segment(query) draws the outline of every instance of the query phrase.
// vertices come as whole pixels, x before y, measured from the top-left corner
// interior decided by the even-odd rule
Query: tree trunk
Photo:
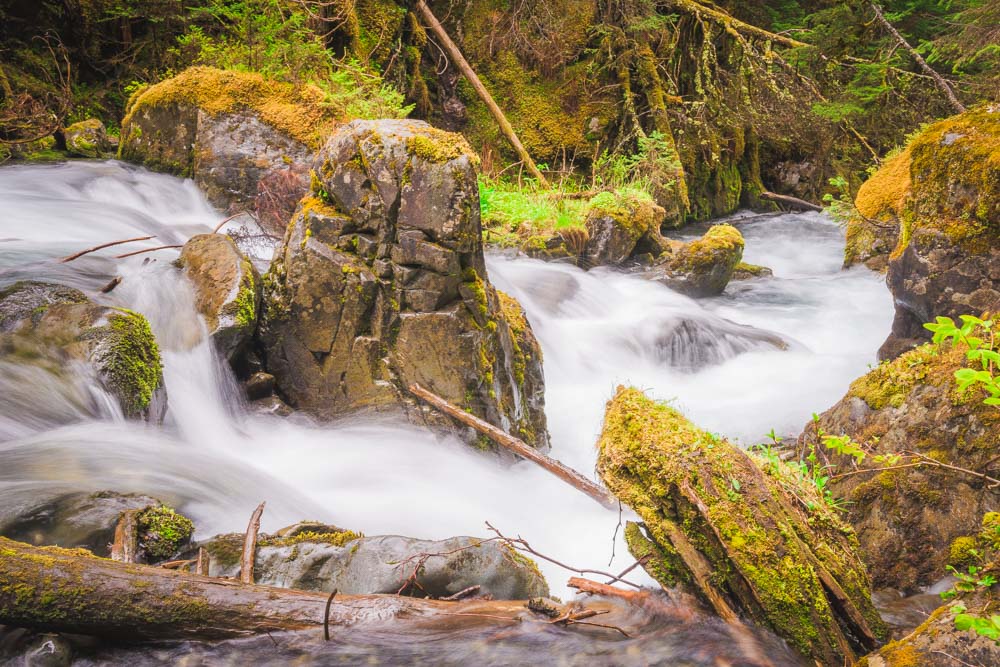
[[[525,148],[508,120],[455,44],[450,38],[442,25],[436,18],[423,0],[417,0],[416,5],[417,10],[440,41],[442,47],[476,91],[479,96],[494,117],[503,133],[507,138],[529,171],[541,187],[548,188],[548,183]]]
[[[85,551],[33,546],[0,537],[0,624],[129,640],[220,639],[274,632],[323,627],[329,594],[247,584],[142,565],[122,563],[95,557]],[[431,635],[456,631],[475,623],[505,628],[528,614],[524,601],[477,600],[450,602],[386,595],[338,595],[330,602],[329,625],[344,626],[368,622],[414,624]],[[614,608],[610,603],[595,601],[587,606],[600,611]]]
[[[767,201],[771,201],[782,204],[796,210],[803,210],[819,212],[823,212],[823,207],[817,204],[791,196],[778,194],[766,191],[760,194],[760,199]]]

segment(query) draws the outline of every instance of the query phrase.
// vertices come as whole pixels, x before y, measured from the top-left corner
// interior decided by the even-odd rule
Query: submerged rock
[[[178,262],[194,287],[196,307],[205,320],[209,333],[218,350],[233,364],[255,334],[260,306],[261,284],[260,277],[255,267],[240,251],[230,238],[221,234],[204,234],[194,236],[184,244]]]
[[[5,516],[0,513],[0,535],[18,541],[40,546],[58,546],[66,548],[84,548],[101,557],[108,557],[119,517],[125,510],[142,510],[160,505],[159,501],[149,496],[104,491],[95,493],[72,493],[59,496],[30,508],[18,512],[16,516]]]
[[[313,85],[298,86],[267,79],[258,74],[202,67],[192,67],[169,79],[139,91],[129,101],[123,121],[119,157],[158,170],[193,178],[214,205],[222,207],[253,202],[258,198],[260,183],[276,172],[290,172],[298,184],[292,193],[292,201],[301,197],[308,185],[308,166],[313,154],[336,122],[335,110],[324,104],[324,93]]]
[[[884,627],[870,600],[870,587],[852,530],[841,522],[815,490],[804,485],[779,462],[772,462],[766,470],[743,450],[694,426],[676,410],[646,397],[640,390],[620,387],[609,403],[599,444],[598,472],[611,491],[639,514],[645,524],[629,523],[624,535],[635,558],[649,557],[643,568],[666,588],[679,587],[696,594],[723,616],[739,614],[773,630],[800,653],[822,664],[842,664],[874,648],[884,635]]]
[[[74,362],[88,364],[103,387],[116,398],[124,414],[129,417],[143,416],[155,420],[161,419],[166,406],[159,349],[145,317],[132,311],[95,305],[79,291],[57,285],[22,280],[0,292],[0,331],[7,332],[0,336],[0,360],[26,364],[42,368],[53,374],[68,372],[68,366]]]
[[[261,339],[267,352],[267,370],[275,376],[279,392],[294,407],[326,418],[363,410],[407,412],[413,419],[451,424],[430,411],[416,410],[405,389],[414,382],[538,447],[547,446],[540,361],[512,328],[511,316],[524,332],[528,323],[503,306],[488,279],[482,249],[475,157],[462,138],[414,121],[354,121],[337,131],[317,157],[310,194],[301,202],[267,275]]]
[[[447,597],[472,586],[480,586],[478,595],[490,595],[495,599],[523,599],[548,596],[549,589],[537,567],[530,559],[497,543],[470,537],[456,537],[436,542],[398,536],[364,537],[349,531],[323,532],[304,530],[281,537],[263,536],[255,560],[255,583],[306,590],[337,591],[344,594],[402,593],[419,597]],[[215,538],[204,545],[211,558],[210,573],[214,576],[236,576],[239,571],[239,555],[244,536],[235,534]],[[443,554],[427,558],[421,565],[420,554]],[[417,585],[407,582],[415,571]]]
[[[88,119],[73,124],[64,129],[64,133],[67,152],[71,155],[93,158],[101,157],[110,147],[105,127],[99,119]]]
[[[879,353],[881,359],[893,358],[930,338],[921,325],[937,316],[954,317],[1000,310],[1000,119],[1000,105],[986,105],[926,127],[900,154],[888,161],[860,188],[856,202],[859,213],[849,224],[845,263],[877,261],[888,256],[887,281],[897,308],[892,331]]]
[[[983,513],[996,508],[997,497],[985,481],[970,475],[929,467],[882,470],[887,464],[875,462],[870,456],[912,451],[943,463],[992,474],[986,467],[1000,451],[1000,410],[982,403],[985,394],[978,388],[958,390],[953,372],[967,365],[964,346],[926,344],[881,365],[854,382],[844,398],[807,427],[800,441],[800,450],[826,452],[817,432],[835,436],[848,435],[872,453],[859,466],[852,458],[831,456],[831,461],[843,470],[872,469],[870,473],[852,474],[832,481],[833,492],[849,501],[847,519],[855,527],[876,587],[889,587],[912,591],[944,577],[950,544],[958,537],[974,532]]]
[[[726,224],[712,226],[704,236],[674,249],[670,256],[647,272],[646,277],[662,283],[674,290],[695,298],[720,295],[732,278],[742,258],[744,239],[736,227]]]
[[[591,199],[585,222],[588,236],[581,258],[587,267],[606,265],[620,265],[635,255],[647,253],[655,258],[665,251],[669,245],[659,232],[666,211],[651,200],[634,194],[619,195],[605,191]]]

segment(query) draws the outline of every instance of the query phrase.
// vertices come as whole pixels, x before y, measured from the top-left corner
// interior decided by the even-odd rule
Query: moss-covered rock
[[[745,241],[738,229],[729,224],[714,225],[702,237],[674,249],[670,255],[646,273],[646,277],[663,283],[672,289],[696,298],[720,295],[732,278],[742,258]]]
[[[477,158],[460,135],[447,134],[415,121],[354,121],[337,131],[316,158],[310,194],[303,199],[266,277],[262,338],[279,391],[294,406],[327,417],[363,410],[404,411],[417,420],[451,424],[413,405],[406,388],[414,382],[539,447],[547,444],[542,398],[540,360],[532,358],[510,323],[488,278],[483,257],[476,172]]]
[[[313,153],[345,113],[329,103],[321,89],[311,85],[298,86],[265,78],[260,74],[202,67],[193,67],[157,84],[138,91],[129,102],[122,124],[119,157],[158,170],[194,178],[215,206],[245,204],[258,198],[258,185],[271,173],[290,169],[297,176],[299,197],[305,192],[309,162]]]
[[[92,303],[81,292],[56,285],[26,281],[17,283],[0,292],[0,331],[8,332],[0,339],[0,355],[9,360],[46,368],[55,374],[75,361],[87,363],[93,370],[97,379],[117,400],[126,416],[160,419],[165,409],[165,393],[162,388],[162,365],[158,347],[147,320],[141,314],[123,309],[102,307]]]
[[[66,149],[69,154],[82,157],[95,158],[100,157],[111,148],[104,125],[99,119],[88,119],[72,124],[63,131],[66,145]]]
[[[184,244],[178,262],[194,287],[196,306],[206,323],[209,333],[218,349],[231,363],[235,363],[255,334],[260,307],[261,283],[259,274],[249,259],[244,256],[229,237],[219,234],[195,235]]]
[[[747,280],[756,278],[773,277],[773,271],[768,267],[752,264],[740,261],[735,267],[732,275],[731,280]]]
[[[642,517],[644,531],[629,526],[625,534],[634,556],[651,555],[644,568],[665,587],[679,586],[694,592],[721,613],[726,609],[745,616],[774,630],[798,651],[822,664],[841,664],[875,647],[885,631],[870,599],[870,585],[852,530],[842,523],[816,492],[775,466],[766,471],[752,457],[724,439],[701,430],[668,405],[650,399],[637,389],[619,387],[615,397],[609,402],[599,443],[598,471],[608,488]]]
[[[912,451],[943,463],[982,472],[1000,451],[1000,410],[982,403],[985,394],[978,388],[958,391],[953,373],[967,364],[964,347],[924,345],[874,369],[853,383],[844,399],[806,427],[799,448],[828,454],[817,436],[819,430],[834,436],[847,435],[872,452],[860,466],[850,457],[830,457],[840,471],[853,473],[831,481],[833,492],[849,501],[847,519],[856,529],[876,586],[912,590],[932,583],[942,576],[955,539],[975,532],[982,514],[995,508],[996,496],[985,481],[969,475],[930,466],[883,470],[887,464],[874,461],[870,456]],[[855,468],[872,470],[854,474]]]
[[[173,508],[163,505],[158,505],[141,510],[136,516],[137,536],[139,545],[146,560],[153,562],[165,560],[179,553],[189,541],[194,531],[194,524],[186,517],[176,512]]]
[[[896,314],[891,334],[880,351],[880,358],[891,358],[930,337],[921,325],[937,316],[955,317],[1000,309],[1000,151],[1000,105],[983,105],[967,112],[933,124],[918,134],[898,155],[889,160],[860,188],[855,204],[860,214],[849,223],[846,263],[865,261],[870,264],[888,256],[888,284],[895,298]],[[871,224],[863,218],[891,228],[887,230]]]
[[[604,191],[590,200],[585,221],[587,239],[581,258],[587,267],[603,265],[620,265],[636,255],[647,253],[656,258],[669,247],[659,231],[665,214],[664,209],[653,202],[649,196],[639,192],[613,193]]]

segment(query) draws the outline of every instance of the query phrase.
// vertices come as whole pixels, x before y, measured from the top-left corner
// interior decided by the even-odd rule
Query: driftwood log
[[[787,195],[782,195],[767,191],[760,193],[761,200],[771,201],[784,205],[794,210],[802,210],[819,212],[823,212],[823,207],[817,204],[802,199]]]
[[[431,633],[478,627],[504,628],[531,617],[523,601],[476,600],[449,602],[388,595],[337,595],[331,602],[329,594],[247,584],[143,565],[123,563],[95,557],[86,551],[33,546],[0,537],[0,624],[129,640],[220,639],[273,632],[323,627],[329,602],[329,626],[346,626],[372,622],[401,622]],[[616,608],[611,602],[595,600],[585,606],[603,614]]]
[[[450,403],[418,384],[414,384],[409,387],[410,393],[426,402],[447,415],[485,435],[501,446],[518,455],[533,462],[575,488],[581,491],[609,509],[618,509],[619,505],[617,499],[601,486],[575,470],[544,454],[515,437]]]

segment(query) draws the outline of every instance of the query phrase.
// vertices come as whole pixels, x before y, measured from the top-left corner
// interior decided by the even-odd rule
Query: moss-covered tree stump
[[[803,654],[824,664],[839,665],[875,647],[884,636],[884,627],[871,602],[868,576],[857,554],[857,542],[851,529],[840,522],[817,494],[774,467],[769,475],[752,457],[725,440],[697,428],[675,409],[650,399],[637,389],[620,387],[607,409],[599,447],[598,471],[610,489],[641,516],[645,525],[630,524],[625,535],[635,557],[648,556],[643,567],[665,587],[687,588],[706,601],[723,617],[736,622],[740,616],[770,628]]]

